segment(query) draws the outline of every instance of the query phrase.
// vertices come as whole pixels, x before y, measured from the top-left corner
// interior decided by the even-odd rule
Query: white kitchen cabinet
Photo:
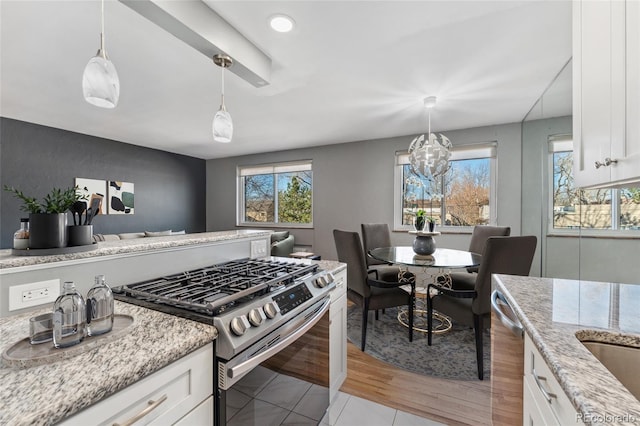
[[[210,426],[214,424],[214,405],[213,396],[212,395],[177,422],[174,426]]]
[[[347,372],[347,335],[346,320],[347,304],[346,289],[347,285],[346,270],[344,270],[335,275],[336,287],[331,293],[330,320],[330,355],[329,370],[330,386],[330,401],[333,401],[343,383],[346,378]]]
[[[580,419],[576,410],[548,366],[528,334],[525,334],[525,351],[524,370],[523,425],[525,426],[578,425],[584,424]]]
[[[60,423],[64,426],[105,425],[123,424],[136,417],[140,417],[135,425],[161,425],[186,424],[192,426],[212,423],[199,423],[209,415],[213,417],[213,344],[208,344],[107,398],[93,405]]]
[[[577,187],[624,186],[640,182],[640,122],[636,119],[640,113],[640,22],[640,5],[636,0],[618,1],[573,0],[573,119],[574,179]]]

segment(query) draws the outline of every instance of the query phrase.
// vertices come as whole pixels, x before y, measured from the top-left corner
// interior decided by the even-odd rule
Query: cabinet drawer
[[[180,359],[145,378],[61,422],[62,426],[107,425],[124,424],[137,416],[140,417],[135,425],[172,425],[213,394],[213,344],[210,344]]]
[[[561,424],[579,424],[576,410],[569,399],[544,359],[533,343],[530,337],[526,334],[525,341],[525,379],[534,395],[537,403],[544,413],[545,407],[550,408],[556,418],[556,423]]]

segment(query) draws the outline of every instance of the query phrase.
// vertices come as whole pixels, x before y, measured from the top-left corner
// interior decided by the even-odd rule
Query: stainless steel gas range
[[[272,258],[268,259],[239,259],[173,275],[113,288],[115,299],[214,325],[220,334],[215,343],[215,373],[214,382],[215,396],[215,422],[216,426],[293,423],[319,424],[329,405],[329,318],[330,292],[336,286],[331,272],[321,270],[318,265],[291,259]]]

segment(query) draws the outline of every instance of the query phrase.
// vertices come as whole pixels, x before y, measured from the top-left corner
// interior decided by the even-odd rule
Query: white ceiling
[[[99,46],[100,5],[98,1],[1,1],[1,116],[206,159],[420,133],[426,131],[426,113],[421,101],[430,94],[439,97],[432,115],[432,130],[441,131],[521,121],[571,55],[571,1],[221,1],[205,0],[208,5],[272,58],[271,85],[258,89],[233,74],[226,73],[225,101],[234,121],[234,140],[228,145],[213,142],[210,123],[219,106],[220,69],[209,59],[117,1],[106,0],[106,48],[121,78],[120,104],[112,111],[95,107],[83,101],[81,83],[82,71]],[[269,30],[266,19],[274,13],[286,13],[296,20],[294,32],[282,35]]]

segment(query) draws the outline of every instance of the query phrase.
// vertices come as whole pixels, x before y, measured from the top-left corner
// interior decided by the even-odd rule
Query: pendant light
[[[212,126],[214,141],[223,143],[227,143],[231,142],[233,131],[233,124],[231,116],[227,111],[224,102],[224,74],[225,68],[229,68],[233,63],[232,59],[228,55],[218,54],[213,57],[214,63],[222,68],[221,101],[221,105],[214,117]]]
[[[101,23],[100,46],[96,56],[90,59],[83,73],[83,93],[86,101],[96,106],[104,108],[112,108],[116,107],[119,99],[120,85],[117,72],[113,64],[108,58],[105,47],[104,26],[104,0],[101,0]]]
[[[434,134],[431,133],[430,119],[431,109],[435,106],[436,100],[436,96],[431,96],[424,99],[424,104],[428,111],[428,133],[415,138],[411,143],[409,149],[409,159],[411,168],[413,172],[421,176],[430,180],[447,172],[450,167],[449,159],[451,155],[452,144],[448,138],[440,133],[439,138]]]

